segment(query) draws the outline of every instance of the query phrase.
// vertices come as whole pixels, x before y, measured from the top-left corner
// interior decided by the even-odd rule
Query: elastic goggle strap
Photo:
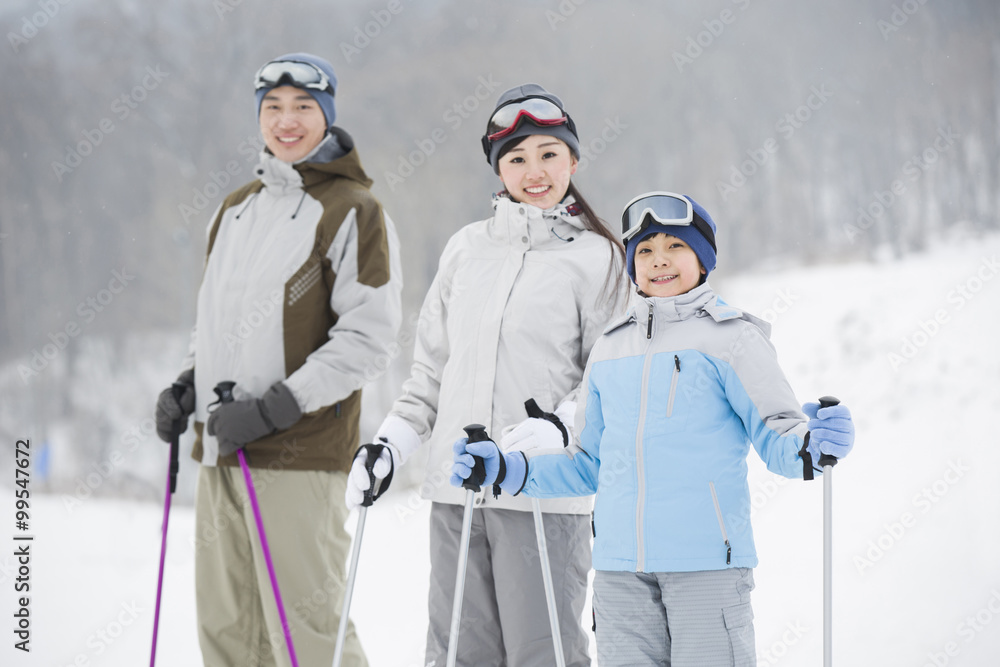
[[[527,119],[539,126],[545,126],[558,125],[571,122],[567,114],[559,107],[548,99],[537,97],[533,97],[511,102],[497,109],[489,120],[486,137],[491,142],[511,134],[523,120]]]
[[[257,73],[255,77],[255,90],[268,87],[276,87],[280,84],[285,83],[298,87],[327,91],[334,95],[334,90],[327,75],[320,69],[310,63],[298,61],[273,61],[264,65]]]

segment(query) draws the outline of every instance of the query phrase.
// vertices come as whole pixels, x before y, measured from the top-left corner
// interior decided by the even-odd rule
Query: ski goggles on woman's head
[[[627,204],[622,215],[622,241],[626,243],[649,225],[650,219],[661,225],[694,226],[715,250],[715,235],[710,226],[699,216],[695,214],[691,201],[684,196],[666,192],[652,192],[637,196]]]
[[[327,91],[331,94],[335,92],[329,78],[321,69],[309,63],[298,61],[273,61],[262,66],[255,76],[255,90],[277,87],[282,84],[292,85],[296,87]]]
[[[569,123],[571,130],[575,135],[575,129],[570,118],[558,105],[547,99],[539,97],[531,97],[512,102],[498,108],[490,118],[485,137],[487,141],[492,142],[511,134],[523,120],[527,120],[539,126],[551,126]]]

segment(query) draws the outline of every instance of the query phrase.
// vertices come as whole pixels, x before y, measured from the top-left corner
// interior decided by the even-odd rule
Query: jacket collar
[[[566,209],[575,202],[573,196],[568,196],[556,206],[544,210],[532,205],[517,202],[504,195],[493,195],[494,216],[489,224],[490,233],[496,238],[505,242],[522,243],[527,239],[528,247],[535,247],[543,243],[554,240],[567,243],[586,229],[580,215],[574,215]]]
[[[336,177],[342,177],[356,181],[369,189],[373,182],[365,173],[354,145],[354,141],[346,131],[332,126],[329,133],[310,153],[294,164],[287,163],[278,159],[265,148],[261,151],[259,164],[255,171],[265,187],[278,196],[289,194],[318,182]]]
[[[648,297],[633,291],[630,307],[624,315],[610,324],[605,330],[605,334],[628,323],[640,323],[645,324],[651,311],[655,322],[675,322],[697,317],[710,317],[717,322],[740,319],[750,322],[762,330],[765,336],[769,336],[770,324],[738,308],[731,306],[714,293],[710,285],[706,282],[684,294],[673,297]]]

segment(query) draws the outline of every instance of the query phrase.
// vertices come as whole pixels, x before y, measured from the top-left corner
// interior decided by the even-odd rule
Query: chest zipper
[[[650,303],[649,307],[647,323],[647,339],[651,339],[652,328],[653,322],[653,307]]]
[[[671,417],[673,409],[677,385],[678,384],[681,367],[678,354],[674,356],[675,366],[672,375],[671,383],[669,393],[666,416]]]
[[[731,565],[731,547],[728,538],[726,529],[715,489],[714,482],[709,482],[710,489],[720,528],[726,549],[726,564]]]

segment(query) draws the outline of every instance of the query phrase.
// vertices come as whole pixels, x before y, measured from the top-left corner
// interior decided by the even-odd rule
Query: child
[[[498,483],[505,491],[537,497],[596,494],[594,525],[594,599],[599,665],[670,665],[674,667],[742,667],[756,665],[750,596],[757,559],[751,530],[746,458],[751,443],[770,471],[796,479],[825,452],[842,459],[853,447],[854,430],[849,411],[841,405],[819,409],[818,404],[805,404],[803,417],[768,340],[769,325],[721,301],[705,280],[716,264],[715,225],[706,211],[689,197],[659,191],[639,196],[626,206],[622,219],[629,277],[637,288],[628,314],[608,327],[592,349],[584,379],[585,397],[578,411],[578,441],[565,449],[502,453],[492,442],[455,442],[454,485],[469,475],[473,455],[485,458],[488,483]]]

